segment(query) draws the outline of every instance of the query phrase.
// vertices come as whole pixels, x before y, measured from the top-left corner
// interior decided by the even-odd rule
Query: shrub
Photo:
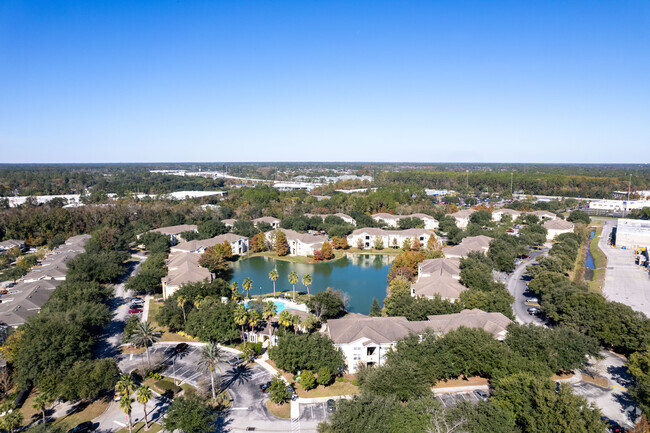
[[[316,385],[316,379],[313,374],[311,370],[306,370],[301,373],[300,384],[307,391],[314,388]]]
[[[279,372],[271,380],[271,384],[269,390],[270,400],[276,404],[281,404],[285,403],[289,401],[291,397],[291,392],[287,388],[287,386]]]
[[[332,382],[332,375],[330,371],[327,367],[322,367],[318,370],[318,374],[317,381],[319,385],[327,386],[331,384]]]

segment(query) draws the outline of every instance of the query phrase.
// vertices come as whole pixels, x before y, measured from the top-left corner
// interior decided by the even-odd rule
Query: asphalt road
[[[540,250],[532,250],[529,254],[530,258],[522,261],[506,279],[506,286],[508,290],[515,299],[515,301],[512,306],[517,322],[524,324],[532,323],[543,326],[544,322],[536,316],[530,315],[527,310],[531,305],[524,304],[529,296],[524,295],[526,292],[526,281],[524,275],[527,267],[535,263],[538,256],[547,254],[549,249],[545,247]]]
[[[625,359],[608,351],[603,350],[600,354],[604,357],[600,360],[590,360],[584,372],[606,378],[609,382],[609,389],[604,389],[587,382],[581,382],[572,385],[575,393],[583,396],[601,410],[604,415],[625,427],[632,427],[634,423],[634,416],[629,412],[636,406],[626,389],[633,384],[633,379],[627,369]]]
[[[114,287],[114,296],[108,303],[109,307],[113,313],[113,316],[110,323],[105,327],[104,332],[100,337],[95,348],[95,353],[97,357],[105,358],[110,357],[117,358],[121,355],[120,346],[122,343],[122,333],[125,326],[130,304],[129,300],[133,295],[132,291],[126,290],[125,283],[130,276],[135,275],[139,272],[141,261],[139,262],[129,262],[129,267],[126,273]],[[133,256],[143,260],[145,256]]]
[[[638,311],[642,312],[650,318],[650,277],[647,272],[640,269],[634,262],[635,258],[632,250],[611,247],[607,243],[609,235],[616,224],[616,220],[607,219],[598,244],[607,257],[607,266],[603,290],[603,294],[608,300],[623,303]]]

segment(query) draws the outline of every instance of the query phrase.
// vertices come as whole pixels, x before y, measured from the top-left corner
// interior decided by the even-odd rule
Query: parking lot
[[[300,421],[309,421],[320,422],[328,419],[329,415],[330,415],[327,410],[327,402],[321,402],[319,403],[300,403]]]
[[[449,407],[454,406],[461,402],[467,401],[473,403],[477,403],[483,398],[480,396],[480,392],[474,391],[470,391],[466,392],[460,392],[439,394],[434,397],[442,403],[443,407]],[[481,391],[483,392],[488,393],[485,391]]]

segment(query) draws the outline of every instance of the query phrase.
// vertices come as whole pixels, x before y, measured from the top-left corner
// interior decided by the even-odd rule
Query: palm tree
[[[136,347],[145,347],[148,365],[148,368],[151,369],[150,359],[148,350],[150,344],[152,345],[160,339],[162,334],[157,330],[155,326],[152,326],[150,322],[145,322],[139,321],[136,325],[130,340]]]
[[[149,427],[147,417],[147,410],[146,406],[148,402],[152,397],[152,393],[149,387],[145,385],[141,385],[136,391],[137,401],[143,405],[144,411],[145,430],[149,430]]]
[[[132,416],[131,418],[132,406],[134,399],[130,396],[133,392],[135,384],[131,375],[129,374],[124,374],[116,384],[116,388],[120,393],[120,407],[128,416],[129,427],[129,431],[132,431]]]
[[[253,284],[252,280],[248,277],[247,276],[242,284],[242,288],[246,291],[247,295],[247,298],[250,299],[250,291],[252,288]]]
[[[294,315],[293,315],[291,319],[291,323],[294,329],[294,333],[297,334],[297,331],[301,324],[302,324],[302,320],[300,316],[296,314]]]
[[[210,342],[203,346],[200,352],[200,357],[198,367],[201,372],[209,371],[211,378],[212,398],[216,401],[215,380],[214,375],[215,369],[221,370],[220,364],[223,359],[223,354],[220,348],[216,342]]]
[[[295,284],[297,284],[299,280],[298,275],[295,271],[291,271],[288,276],[288,280],[291,285],[292,285],[293,289],[293,299],[295,302]]]
[[[248,312],[245,307],[245,306],[240,304],[235,308],[234,315],[234,320],[241,328],[241,339],[244,340],[244,327],[248,322]]]
[[[264,305],[263,316],[264,320],[266,321],[268,325],[271,329],[271,335],[273,335],[273,328],[271,320],[277,313],[277,306],[272,302],[274,301],[269,301]]]
[[[303,285],[307,288],[308,296],[310,295],[309,288],[309,287],[312,283],[312,278],[310,274],[308,273],[307,273],[303,275],[302,280]]]
[[[39,393],[34,400],[32,407],[36,410],[42,412],[42,422],[45,423],[46,419],[45,409],[46,410],[52,400],[49,394],[43,393]]]
[[[204,299],[202,296],[197,296],[193,302],[194,306],[197,310],[200,309],[200,305]]]
[[[184,322],[185,324],[186,320],[186,317],[185,306],[187,302],[187,299],[183,296],[182,295],[177,297],[177,305],[181,310],[183,314]]]
[[[132,406],[135,400],[129,395],[123,395],[120,399],[120,408],[127,414],[128,418],[128,423],[129,431],[132,432]]]
[[[287,327],[292,325],[292,317],[291,313],[287,310],[283,310],[279,315],[278,318],[278,323],[286,329]]]
[[[262,318],[262,316],[260,312],[256,310],[250,310],[249,313],[248,319],[248,323],[253,331],[255,330]]]
[[[239,287],[237,282],[232,282],[231,284],[231,288],[233,299],[237,300],[241,298],[241,294],[239,292]]]
[[[121,395],[128,395],[132,394],[135,385],[132,376],[129,374],[123,374],[120,379],[116,384],[116,388]]]
[[[275,283],[279,276],[277,269],[275,269],[275,268],[271,270],[269,274],[269,278],[273,283],[274,298],[276,295],[276,288]]]

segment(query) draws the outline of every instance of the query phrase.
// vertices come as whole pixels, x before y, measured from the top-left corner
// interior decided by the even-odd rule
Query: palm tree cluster
[[[116,385],[116,389],[120,394],[120,408],[124,411],[128,418],[128,426],[130,433],[133,429],[132,414],[133,404],[136,400],[143,405],[144,413],[145,429],[149,430],[150,427],[148,422],[147,413],[147,403],[152,399],[152,392],[148,386],[142,385],[136,388],[135,382],[130,374],[123,374]],[[136,398],[134,400],[133,396],[134,390]]]

